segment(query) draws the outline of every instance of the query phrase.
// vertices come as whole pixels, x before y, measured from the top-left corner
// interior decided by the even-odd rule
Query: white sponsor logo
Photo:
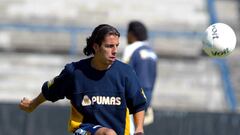
[[[142,59],[146,59],[150,58],[154,60],[158,58],[157,57],[156,54],[150,51],[146,50],[141,50],[140,53],[140,55]]]
[[[96,104],[101,105],[121,105],[121,98],[119,97],[101,96],[92,96],[91,100],[86,94],[83,98],[82,102],[82,106],[87,106]]]

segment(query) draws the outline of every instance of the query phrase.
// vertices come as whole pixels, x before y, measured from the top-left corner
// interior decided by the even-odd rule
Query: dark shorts
[[[88,123],[84,123],[86,124],[81,124],[79,128],[75,131],[73,135],[87,135],[87,133],[91,133],[91,135],[94,135],[98,129],[102,127],[101,125],[96,125]]]

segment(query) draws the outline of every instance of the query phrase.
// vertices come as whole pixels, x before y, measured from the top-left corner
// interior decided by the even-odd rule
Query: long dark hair
[[[97,26],[93,31],[90,37],[89,36],[86,40],[87,45],[86,46],[83,50],[83,53],[87,56],[92,55],[90,54],[95,54],[95,52],[93,48],[93,44],[95,43],[99,45],[100,46],[106,35],[115,35],[119,37],[120,37],[120,34],[117,29],[110,25],[106,24],[102,24],[98,26]]]

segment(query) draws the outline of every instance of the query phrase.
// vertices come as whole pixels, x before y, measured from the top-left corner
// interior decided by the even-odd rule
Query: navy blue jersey
[[[113,63],[109,69],[103,71],[99,71],[92,68],[90,64],[91,58],[80,60],[80,61],[71,63],[66,65],[64,69],[60,74],[51,81],[46,82],[43,84],[42,91],[43,94],[46,99],[54,102],[60,99],[67,98],[71,101],[72,106],[72,110],[69,125],[69,130],[73,131],[78,128],[80,124],[85,123],[91,123],[97,125],[101,125],[115,130],[117,134],[122,135],[129,135],[130,126],[129,123],[129,113],[135,113],[144,110],[146,103],[146,99],[142,89],[139,84],[138,79],[133,69],[129,66],[117,60]]]
[[[123,60],[124,62],[129,64],[135,70],[138,77],[141,85],[144,90],[147,97],[148,103],[147,108],[151,102],[152,94],[154,88],[154,84],[156,79],[157,73],[157,56],[152,49],[148,44],[148,42],[137,41],[130,45],[126,47],[123,56]]]

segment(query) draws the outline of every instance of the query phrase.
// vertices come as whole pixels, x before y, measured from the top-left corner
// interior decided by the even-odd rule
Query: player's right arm
[[[42,93],[41,92],[38,96],[31,100],[24,97],[21,101],[19,105],[20,109],[22,109],[22,110],[30,113],[31,112],[35,110],[35,108],[36,108],[42,103],[46,101],[46,100]]]
[[[38,96],[31,100],[24,97],[21,101],[19,105],[20,109],[21,109],[27,112],[31,112],[35,110],[39,105],[47,100],[54,102],[60,99],[62,99],[66,96],[69,96],[69,92],[71,91],[71,77],[69,72],[70,72],[72,66],[70,65],[68,66],[66,66],[64,70],[57,76],[53,79],[44,83],[42,87],[42,91]]]

